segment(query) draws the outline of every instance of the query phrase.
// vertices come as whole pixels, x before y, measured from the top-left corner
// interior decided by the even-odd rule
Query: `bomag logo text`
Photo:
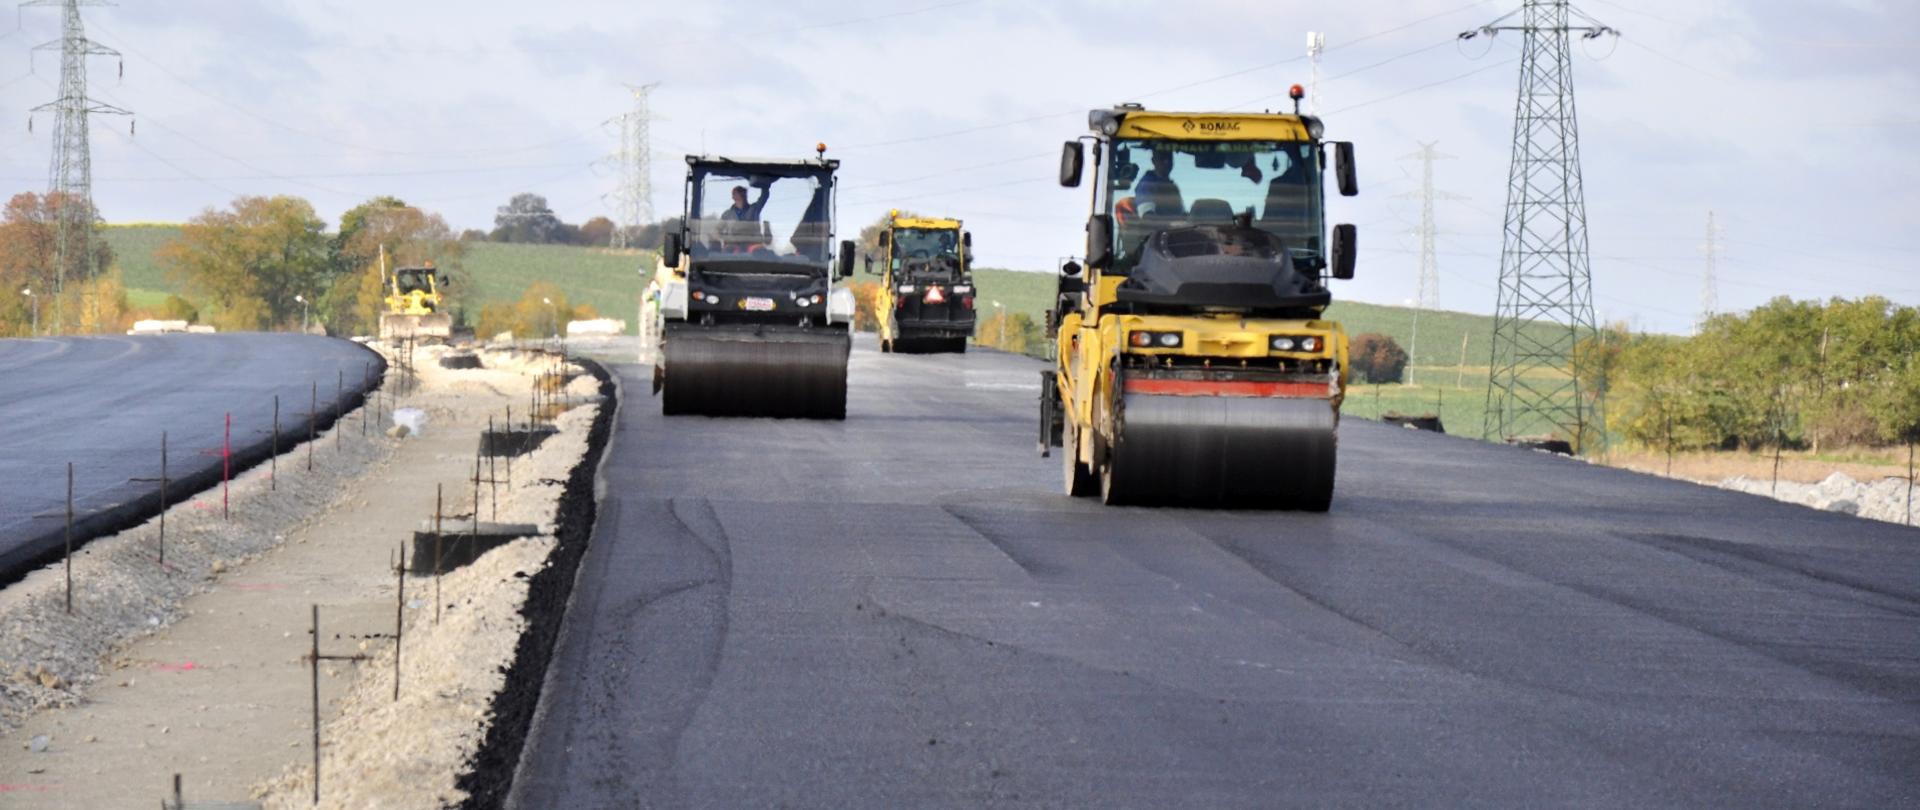
[[[1184,130],[1189,133],[1199,132],[1213,134],[1238,132],[1241,128],[1241,121],[1196,121],[1188,118],[1183,125]]]

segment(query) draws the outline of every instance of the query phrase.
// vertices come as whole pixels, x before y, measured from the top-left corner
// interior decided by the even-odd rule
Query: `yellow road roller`
[[[1042,375],[1040,454],[1061,448],[1065,492],[1073,496],[1100,495],[1107,504],[1181,504],[1327,511],[1335,485],[1336,432],[1347,376],[1347,337],[1339,324],[1321,317],[1331,300],[1328,281],[1353,278],[1357,236],[1353,225],[1325,228],[1323,178],[1330,168],[1342,196],[1358,193],[1351,143],[1324,141],[1322,121],[1298,112],[1299,87],[1294,113],[1195,113],[1154,111],[1132,104],[1090,112],[1090,135],[1066,143],[1059,171],[1062,186],[1092,185],[1085,262],[1064,265],[1050,322],[1057,364]]]
[[[681,228],[665,234],[661,257],[643,303],[643,352],[654,367],[653,386],[666,415],[750,416],[828,419],[844,419],[855,298],[852,289],[834,282],[852,275],[854,250],[851,240],[834,244],[836,160],[826,158],[823,144],[812,159],[792,160],[689,156]]]
[[[869,256],[868,271],[881,273],[883,279],[873,301],[882,352],[909,353],[938,352],[965,352],[976,323],[975,287],[971,272],[971,235],[957,219],[903,215],[897,210],[890,212],[886,228],[878,234],[882,268],[875,272]]]

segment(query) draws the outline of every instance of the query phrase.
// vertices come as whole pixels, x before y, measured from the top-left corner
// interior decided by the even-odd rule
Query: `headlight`
[[[1320,349],[1321,343],[1319,338],[1308,336],[1300,339],[1299,344],[1302,351],[1311,352],[1316,352]]]
[[[1280,337],[1274,337],[1271,342],[1272,349],[1280,351],[1294,351],[1296,344],[1295,340],[1290,337],[1282,336]]]
[[[709,294],[705,296],[705,300],[711,305],[718,306],[722,305],[723,299],[719,296]]]
[[[914,285],[908,284],[903,284],[898,287],[898,292],[902,294],[912,294],[915,290]]]
[[[970,293],[974,290],[971,285],[956,285],[952,288],[954,292],[960,294],[966,294]]]
[[[1130,345],[1141,348],[1180,348],[1183,343],[1183,335],[1178,332],[1160,332],[1136,331],[1129,334],[1129,341]]]
[[[698,301],[706,299],[703,291],[697,290],[691,291],[690,297],[694,300]]]

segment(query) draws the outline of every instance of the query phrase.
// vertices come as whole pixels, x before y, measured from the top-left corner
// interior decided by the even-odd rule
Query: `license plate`
[[[775,301],[769,298],[749,297],[744,299],[743,308],[749,311],[771,311],[775,309]]]

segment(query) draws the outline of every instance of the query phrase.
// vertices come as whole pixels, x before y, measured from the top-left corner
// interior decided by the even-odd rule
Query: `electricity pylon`
[[[33,108],[33,112],[52,112],[55,118],[48,197],[56,218],[53,277],[55,333],[63,330],[63,294],[68,277],[84,282],[96,275],[93,235],[97,214],[92,201],[89,119],[94,114],[132,115],[129,111],[91,99],[88,95],[86,69],[89,56],[120,56],[119,52],[86,38],[80,7],[112,5],[104,0],[29,0],[20,7],[61,7],[64,16],[63,37],[35,47],[35,52],[57,50],[61,53],[62,76],[59,99]]]
[[[1417,356],[1419,315],[1422,310],[1437,309],[1439,305],[1436,238],[1438,234],[1434,205],[1435,200],[1456,200],[1465,198],[1448,192],[1435,190],[1432,165],[1438,160],[1456,159],[1451,155],[1440,153],[1435,148],[1438,142],[1422,143],[1419,151],[1402,156],[1400,160],[1419,160],[1422,164],[1422,186],[1420,191],[1398,195],[1399,198],[1418,198],[1422,205],[1421,223],[1416,233],[1421,239],[1420,267],[1417,285],[1416,307],[1413,319],[1413,330],[1408,351],[1410,367]]]
[[[1719,242],[1720,229],[1716,222],[1714,211],[1708,210],[1706,240],[1702,248],[1705,258],[1704,278],[1701,299],[1701,311],[1695,333],[1704,331],[1708,323],[1717,312],[1717,258],[1723,249]]]
[[[1516,111],[1501,268],[1484,431],[1485,437],[1507,439],[1541,433],[1569,440],[1578,448],[1591,438],[1602,405],[1583,391],[1581,341],[1597,334],[1591,288],[1591,272],[1571,57],[1571,36],[1591,39],[1619,33],[1572,7],[1567,0],[1525,0],[1524,7],[1460,37],[1464,39],[1516,31],[1524,36]]]
[[[650,92],[661,83],[656,82],[642,86],[627,85],[634,97],[634,106],[630,111],[606,122],[619,130],[620,145],[616,153],[609,157],[620,165],[620,184],[612,196],[619,222],[612,237],[611,247],[627,248],[632,237],[642,225],[654,221],[651,201]]]

